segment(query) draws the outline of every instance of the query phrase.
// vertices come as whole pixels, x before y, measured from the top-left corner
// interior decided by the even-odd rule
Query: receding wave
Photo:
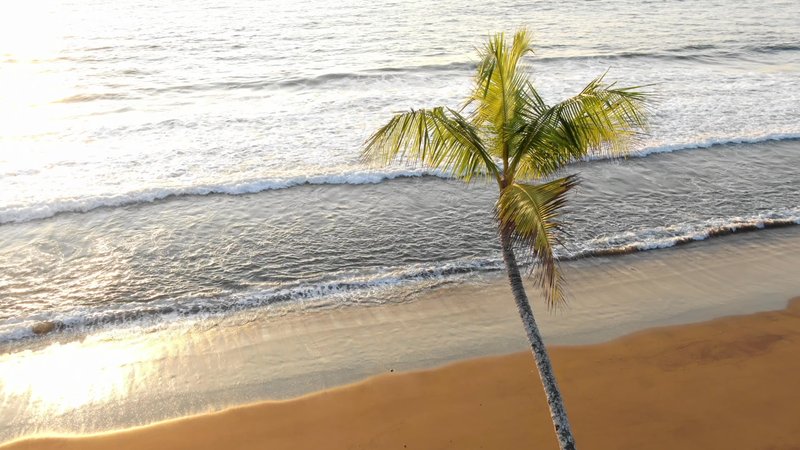
[[[76,310],[65,313],[13,321],[0,326],[0,343],[22,340],[61,331],[85,331],[124,325],[151,325],[183,319],[208,319],[246,310],[282,304],[305,308],[317,308],[329,306],[339,306],[348,304],[347,297],[410,284],[425,282],[436,284],[456,276],[481,271],[497,271],[502,267],[500,258],[454,262],[431,266],[419,265],[387,272],[368,275],[345,276],[329,281],[249,292],[238,293],[218,298],[189,298],[182,300],[168,299],[143,305],[139,304],[123,304],[111,308]]]
[[[495,272],[503,269],[502,259],[497,256],[478,259],[468,259],[429,265],[422,264],[376,273],[358,275],[344,274],[331,280],[233,294],[216,298],[165,299],[145,304],[122,304],[111,308],[76,310],[65,313],[15,319],[0,325],[0,343],[24,340],[59,331],[87,331],[116,326],[147,326],[195,318],[199,320],[220,318],[230,313],[282,305],[298,308],[315,308],[365,304],[362,298],[379,299],[371,301],[381,303],[392,297],[382,290],[424,284],[425,289],[452,280],[464,279],[477,273]],[[790,210],[778,211],[743,217],[717,218],[694,224],[684,224],[635,230],[599,237],[559,251],[559,260],[566,261],[590,257],[612,256],[672,247],[735,233],[790,226],[800,225],[800,207]]]

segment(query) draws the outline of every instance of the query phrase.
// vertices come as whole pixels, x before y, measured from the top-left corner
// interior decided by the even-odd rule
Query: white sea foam
[[[608,254],[619,254],[673,247],[693,241],[701,241],[714,237],[744,231],[800,224],[800,208],[779,211],[767,212],[744,217],[715,218],[696,223],[681,224],[622,232],[600,237],[578,244],[577,248],[561,256],[567,259]]]
[[[213,194],[242,195],[306,185],[353,185],[374,184],[399,178],[429,176],[433,176],[446,179],[450,177],[442,170],[418,169],[391,169],[384,171],[358,169],[342,172],[259,180],[246,180],[237,182],[166,188],[149,188],[119,194],[111,193],[83,197],[61,198],[35,203],[0,207],[0,224],[45,219],[60,213],[74,212],[83,213],[99,208],[127,206],[142,203],[149,203],[171,197],[186,196],[201,196]],[[647,147],[631,153],[629,157],[644,157],[654,154],[700,149],[706,149],[718,146],[736,144],[754,144],[763,142],[800,139],[800,133],[782,133],[754,136],[708,139],[703,141]],[[599,156],[588,159],[593,160],[607,160],[609,156]]]
[[[756,144],[771,141],[794,140],[800,139],[800,133],[772,133],[751,136],[731,137],[721,137],[706,139],[694,142],[689,141],[684,143],[652,146],[647,146],[630,154],[634,157],[644,157],[652,154],[665,153],[688,150],[703,149],[724,145],[745,144]]]
[[[127,206],[142,203],[149,203],[171,197],[184,196],[203,196],[213,194],[242,195],[306,185],[353,185],[374,184],[398,178],[433,176],[448,178],[441,171],[422,169],[400,169],[384,171],[371,171],[365,170],[346,173],[325,174],[262,180],[253,180],[229,183],[209,184],[172,188],[151,188],[120,194],[111,194],[74,198],[64,198],[33,204],[0,207],[0,223],[23,222],[48,218],[60,213],[73,212],[84,213],[98,208]]]
[[[43,312],[30,317],[18,317],[0,322],[0,343],[18,341],[37,337],[34,327],[46,324],[54,331],[85,332],[112,327],[153,327],[184,320],[219,320],[233,312],[269,308],[272,314],[285,310],[356,305],[364,305],[364,301],[383,303],[393,298],[389,291],[398,288],[420,286],[429,288],[442,282],[468,278],[476,273],[503,270],[502,259],[497,255],[489,258],[472,258],[436,264],[418,264],[390,270],[367,273],[343,273],[330,280],[271,289],[260,289],[230,294],[222,297],[202,298],[164,299],[147,303],[120,303],[99,307],[81,307],[65,312]],[[800,208],[741,217],[717,218],[694,224],[681,224],[622,232],[596,238],[569,248],[559,248],[558,255],[562,261],[597,256],[615,255],[666,248],[736,232],[800,224]]]
[[[79,307],[69,311],[55,312],[42,312],[30,317],[17,317],[0,322],[0,343],[33,338],[37,336],[34,328],[46,326],[47,334],[54,331],[85,332],[111,327],[150,327],[181,320],[217,320],[233,312],[262,308],[271,308],[272,314],[287,309],[318,308],[328,306],[344,306],[352,304],[362,304],[359,299],[367,298],[371,299],[380,298],[382,303],[392,297],[383,293],[376,295],[379,291],[423,283],[429,288],[444,280],[479,271],[496,270],[502,267],[500,258],[487,258],[456,261],[433,265],[419,264],[392,270],[367,274],[345,274],[328,281],[271,289],[260,289],[211,298],[164,299],[147,303],[120,303],[98,307]]]

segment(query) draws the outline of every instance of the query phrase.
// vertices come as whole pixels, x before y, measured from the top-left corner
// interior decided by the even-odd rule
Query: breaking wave
[[[347,184],[355,185],[379,183],[390,179],[427,176],[447,177],[438,171],[418,169],[380,172],[366,171],[334,174],[301,176],[273,179],[244,181],[232,183],[209,184],[172,188],[151,188],[120,194],[111,194],[88,197],[59,199],[47,202],[16,206],[0,207],[0,224],[29,221],[48,218],[58,214],[71,212],[84,213],[98,208],[109,207],[119,207],[152,202],[178,196],[202,196],[214,194],[243,195],[304,185]]]
[[[305,308],[345,306],[349,304],[364,304],[352,298],[364,297],[385,299],[391,297],[378,291],[405,286],[409,288],[424,282],[426,288],[479,273],[494,272],[504,269],[502,259],[498,256],[490,258],[457,260],[441,264],[427,265],[423,264],[382,272],[367,274],[343,274],[330,280],[303,284],[288,285],[280,288],[237,293],[214,298],[164,299],[147,303],[119,304],[109,308],[76,310],[67,313],[43,314],[27,318],[16,318],[0,324],[0,344],[34,338],[38,336],[61,331],[86,331],[118,326],[147,326],[194,318],[199,320],[222,317],[231,313],[278,305]],[[612,256],[673,247],[735,233],[790,226],[800,225],[800,207],[790,210],[764,213],[747,217],[718,218],[699,223],[674,225],[623,232],[595,238],[570,248],[561,248],[558,255],[561,262],[590,257]]]
[[[305,185],[351,185],[374,184],[399,178],[430,176],[448,179],[448,175],[440,170],[420,169],[397,169],[384,171],[357,170],[328,174],[308,175],[279,178],[177,187],[150,188],[124,193],[115,193],[75,198],[64,198],[38,203],[0,207],[0,224],[24,222],[49,218],[61,213],[84,213],[98,208],[127,206],[142,203],[148,203],[173,197],[186,196],[202,196],[214,194],[241,195],[288,188]],[[702,141],[647,147],[632,153],[628,157],[644,157],[655,154],[698,149],[705,149],[724,145],[745,144],[754,144],[769,141],[792,140],[800,139],[800,133],[784,133],[755,136],[712,139]],[[605,155],[587,158],[593,160],[609,159]]]

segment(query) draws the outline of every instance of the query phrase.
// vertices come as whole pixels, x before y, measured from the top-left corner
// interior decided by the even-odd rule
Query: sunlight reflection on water
[[[155,358],[162,352],[161,346],[154,341],[124,342],[105,340],[86,342],[54,343],[42,349],[4,355],[0,359],[0,397],[28,397],[30,406],[36,411],[28,411],[39,417],[61,414],[94,403],[107,402],[116,397],[125,398],[137,378],[147,377],[149,365],[135,363]]]

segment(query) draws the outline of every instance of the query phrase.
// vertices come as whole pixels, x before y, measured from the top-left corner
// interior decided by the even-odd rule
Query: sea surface
[[[475,68],[476,50],[492,32],[526,26],[533,32],[536,53],[530,60],[531,76],[547,101],[558,102],[601,74],[621,85],[647,85],[655,100],[651,131],[627,159],[578,161],[567,169],[583,180],[565,216],[568,234],[558,254],[565,259],[669,247],[730,232],[800,223],[800,3],[793,1],[631,1],[517,2],[513,1],[369,2],[281,1],[29,0],[0,4],[0,346],[37,341],[35,327],[50,323],[57,333],[121,327],[157,327],[182,321],[212,320],[242,309],[277,315],[301,313],[308,308],[359,306],[406,301],[430,287],[463,282],[503,268],[491,213],[497,187],[479,183],[467,186],[438,172],[403,165],[377,169],[358,162],[363,140],[395,112],[414,107],[462,104]]]

